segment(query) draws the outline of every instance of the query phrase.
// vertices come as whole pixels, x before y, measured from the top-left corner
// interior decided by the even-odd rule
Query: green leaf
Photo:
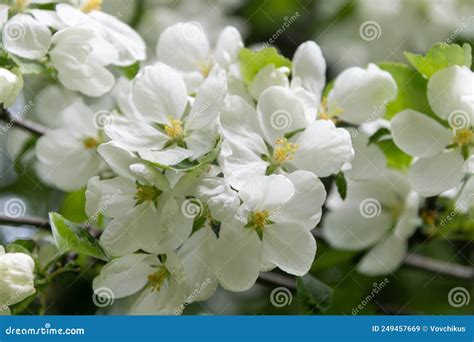
[[[85,193],[85,188],[66,194],[65,198],[61,204],[59,209],[59,213],[65,218],[71,221],[79,223],[79,222],[83,222],[87,220],[87,216],[85,212],[85,200],[86,202]]]
[[[368,145],[384,140],[388,138],[391,138],[391,133],[389,129],[383,127],[378,130],[369,138]]]
[[[58,213],[50,213],[49,215],[51,227],[55,243],[61,254],[62,253],[72,251],[106,261],[110,261],[110,257],[100,245],[96,239],[90,235],[90,233],[83,227],[67,220]]]
[[[291,61],[283,56],[279,54],[276,48],[271,47],[258,51],[253,51],[249,49],[244,48],[240,50],[239,56],[241,65],[241,71],[245,82],[248,84],[253,81],[258,72],[266,66],[272,64],[277,68],[282,67],[286,67],[291,68]]]
[[[324,311],[328,309],[331,305],[332,299],[333,289],[326,285],[310,274],[305,275],[305,276],[298,278],[296,285],[297,285],[297,294],[299,299],[307,306],[312,310],[317,309],[320,311]]]
[[[402,170],[406,170],[410,166],[412,159],[412,157],[405,153],[396,146],[392,139],[382,140],[377,142],[377,144],[381,149],[387,159],[387,166],[396,169]]]
[[[16,56],[10,55],[10,58],[16,63],[22,74],[39,74],[45,71],[46,67],[42,64],[38,62],[24,59]]]
[[[140,64],[141,63],[137,62],[133,64],[128,66],[122,67],[118,67],[118,68],[128,80],[133,80],[138,73],[140,69]]]
[[[335,177],[335,181],[339,194],[343,200],[345,200],[347,196],[347,181],[343,173],[341,172],[339,172]]]
[[[428,79],[435,73],[440,70],[450,66],[457,65],[471,67],[472,61],[471,46],[465,43],[462,47],[456,44],[437,43],[428,52],[426,56],[405,52],[405,56],[412,66]]]
[[[16,240],[15,242],[10,244],[6,247],[6,251],[9,253],[21,253],[31,255],[35,245],[33,241],[29,240]]]
[[[388,104],[386,108],[386,112],[384,118],[388,120],[392,118],[398,113],[406,109],[412,109],[425,114],[444,125],[446,124],[436,115],[432,111],[427,98],[427,80],[424,78],[417,72],[405,64],[387,62],[378,64],[380,68],[390,73],[396,82],[398,89],[398,94],[396,99]]]

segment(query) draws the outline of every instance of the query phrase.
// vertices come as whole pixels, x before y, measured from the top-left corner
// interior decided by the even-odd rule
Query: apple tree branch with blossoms
[[[364,67],[349,67],[329,81],[324,53],[314,40],[299,45],[290,60],[273,47],[246,47],[237,27],[225,26],[213,44],[200,24],[194,21],[174,23],[163,30],[151,58],[141,35],[119,19],[100,10],[101,0],[69,1],[17,1],[0,7],[2,38],[0,61],[0,100],[2,104],[2,135],[16,134],[15,165],[29,164],[40,184],[66,196],[60,207],[48,207],[49,218],[27,216],[25,202],[19,197],[5,201],[1,224],[40,227],[32,238],[15,240],[0,249],[0,314],[20,314],[37,307],[36,313],[47,313],[52,288],[58,277],[92,275],[93,303],[106,312],[136,315],[179,315],[189,304],[211,300],[217,291],[247,292],[258,282],[269,285],[291,296],[296,291],[307,313],[324,312],[330,308],[332,295],[336,288],[319,280],[312,272],[323,264],[327,253],[355,261],[354,271],[367,277],[391,277],[403,265],[454,278],[473,280],[473,266],[450,258],[431,259],[423,255],[411,241],[442,239],[464,241],[461,250],[474,238],[473,212],[474,194],[474,84],[471,45],[437,43],[424,55],[406,53],[406,63],[371,63]],[[27,106],[28,93],[35,82],[41,82],[35,117],[28,117],[20,108]],[[278,308],[278,295],[271,302]]]

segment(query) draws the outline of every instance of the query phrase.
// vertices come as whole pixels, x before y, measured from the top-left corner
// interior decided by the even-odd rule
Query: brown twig
[[[12,116],[10,112],[6,109],[2,108],[0,114],[0,119],[6,122],[9,126],[21,128],[37,136],[40,136],[45,134],[47,130],[45,127],[37,123],[27,119]]]

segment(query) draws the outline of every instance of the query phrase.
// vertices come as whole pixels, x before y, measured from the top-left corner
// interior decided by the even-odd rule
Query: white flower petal
[[[462,114],[467,116],[466,119],[470,125],[474,125],[474,73],[467,67],[457,65],[442,69],[434,74],[430,79],[428,83],[428,99],[433,110],[438,116],[445,120],[449,119],[451,113],[461,112]]]
[[[39,59],[45,56],[50,45],[52,35],[48,27],[34,19],[32,16],[25,14],[17,14],[6,23],[2,31],[2,42],[5,49],[12,54],[28,59]]]
[[[111,291],[114,299],[117,299],[129,296],[141,290],[148,282],[148,276],[156,272],[156,267],[161,264],[157,256],[146,254],[130,254],[114,260],[103,267],[99,275],[93,280],[93,287],[94,291],[100,290],[101,288],[105,288]]]
[[[302,276],[308,272],[314,259],[316,252],[316,241],[308,229],[297,224],[278,223],[265,226],[263,234],[263,258],[269,261],[284,271],[298,276]]]
[[[263,92],[267,89],[273,86],[278,86],[288,88],[289,84],[287,73],[283,70],[276,68],[273,64],[269,64],[260,70],[249,85],[248,90],[254,99],[258,100]]]
[[[298,47],[294,55],[292,65],[292,77],[298,77],[302,80],[302,84],[305,89],[315,94],[319,103],[326,81],[325,72],[326,74],[326,63],[319,46],[314,41],[307,41]]]
[[[114,141],[110,141],[109,143],[101,144],[98,148],[98,152],[101,156],[107,163],[111,167],[114,172],[123,177],[133,178],[133,175],[130,170],[130,165],[134,164],[140,160],[136,155],[125,149],[118,143]]]
[[[139,151],[139,154],[142,159],[161,165],[166,166],[173,166],[178,164],[182,161],[193,156],[193,152],[189,150],[183,148],[177,147],[173,147],[168,149],[160,151],[150,150],[143,150]]]
[[[230,291],[238,292],[247,290],[255,284],[260,272],[262,249],[262,244],[258,236],[255,231],[241,227],[233,227],[223,223],[221,227],[220,235],[216,245],[215,262],[216,275],[222,287]]]
[[[447,151],[435,156],[428,158],[422,158],[416,161],[411,167],[409,171],[409,181],[413,188],[421,195],[425,197],[428,197],[436,195],[455,187],[460,183],[464,175],[462,167],[464,161],[460,153],[456,149],[451,151]]]
[[[328,98],[329,112],[334,114],[339,108],[344,111],[338,116],[343,120],[355,124],[360,124],[376,120],[384,115],[385,111],[384,105],[396,98],[397,92],[397,86],[390,73],[383,71],[374,64],[369,64],[368,69],[362,69],[358,67],[353,67],[346,70],[339,75],[335,80],[334,87],[331,91]]]
[[[227,69],[230,65],[238,60],[238,55],[240,51],[244,46],[240,33],[235,27],[231,26],[226,26],[222,31],[218,37],[215,49],[214,54],[216,61],[222,68]]]
[[[236,191],[232,190],[230,186],[224,178],[206,178],[200,182],[196,190],[197,196],[207,204],[211,212],[212,218],[222,222],[227,220],[235,214],[240,205],[240,200]]]
[[[187,96],[186,86],[181,76],[174,70],[163,64],[160,63],[153,66],[148,66],[144,68],[134,80],[132,88],[133,99],[136,106],[146,119],[163,124],[168,124],[170,116],[176,119],[180,119],[186,107],[188,101]]]
[[[350,134],[344,129],[336,128],[333,122],[329,120],[318,120],[309,126],[301,133],[297,135],[295,142],[298,146],[298,148],[291,163],[299,169],[306,170],[314,173],[319,177],[326,177],[339,171],[344,163],[350,162],[355,154],[352,147]]]
[[[451,131],[440,124],[428,116],[413,110],[408,109],[397,114],[391,121],[391,129],[393,138],[396,145],[403,151],[410,155],[418,157],[430,157],[438,154],[445,149],[452,139]]]
[[[386,239],[379,243],[363,257],[357,267],[357,270],[362,273],[371,276],[378,276],[394,272],[401,264],[407,251],[407,241],[394,234],[390,234]]]

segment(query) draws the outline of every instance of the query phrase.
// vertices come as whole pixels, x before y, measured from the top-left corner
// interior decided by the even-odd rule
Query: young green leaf
[[[462,47],[456,44],[437,43],[428,52],[426,56],[405,52],[405,56],[412,66],[428,79],[435,73],[440,70],[450,66],[457,65],[471,67],[472,61],[471,46],[465,43]]]
[[[412,160],[411,156],[405,153],[396,146],[392,139],[382,140],[377,142],[377,144],[385,155],[387,159],[387,166],[393,168],[401,170],[406,170],[410,165]]]
[[[127,79],[132,80],[133,80],[138,73],[140,69],[140,64],[141,63],[137,62],[129,66],[119,67],[119,69]]]
[[[391,137],[391,133],[389,129],[383,127],[378,130],[369,138],[368,145],[384,140]]]
[[[297,294],[299,299],[307,306],[312,310],[316,309],[320,311],[325,311],[331,306],[332,300],[333,289],[328,286],[320,281],[310,274],[305,275],[305,276],[298,278],[296,285],[297,285]]]
[[[83,188],[71,193],[66,194],[63,201],[60,206],[59,213],[65,218],[71,221],[76,222],[83,222],[87,220],[87,216],[85,212],[85,200],[86,202],[85,193],[85,188]]]
[[[291,61],[278,53],[277,49],[272,47],[273,48],[268,48],[258,51],[253,51],[249,49],[244,48],[240,50],[239,56],[241,65],[241,71],[245,82],[248,84],[252,81],[261,69],[270,64],[272,64],[277,68],[282,67],[286,67],[291,68]]]
[[[105,261],[110,261],[110,257],[100,245],[98,241],[83,227],[65,219],[64,217],[57,213],[50,213],[49,217],[54,240],[57,247],[62,254],[68,251],[73,251]]]

